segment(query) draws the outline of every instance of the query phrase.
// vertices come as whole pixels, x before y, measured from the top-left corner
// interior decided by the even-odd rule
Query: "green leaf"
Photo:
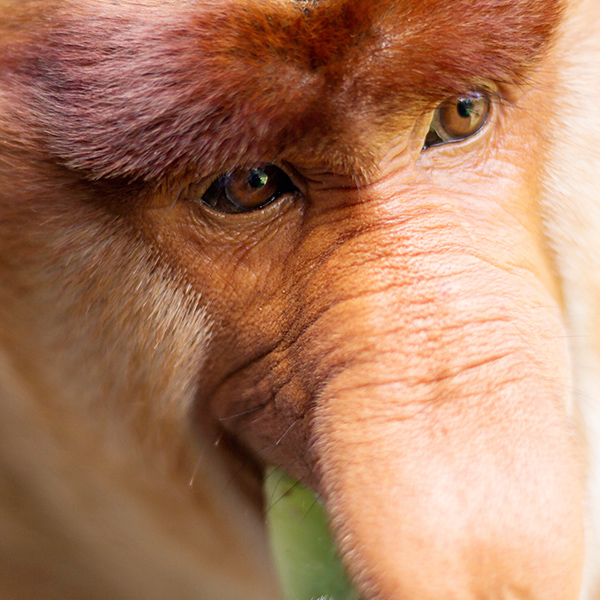
[[[274,559],[278,570],[283,590],[283,600],[358,600],[358,596],[350,584],[340,560],[335,543],[329,529],[328,520],[322,505],[318,501],[312,491],[287,475],[281,469],[272,468],[267,473],[264,486],[266,502],[267,522]]]

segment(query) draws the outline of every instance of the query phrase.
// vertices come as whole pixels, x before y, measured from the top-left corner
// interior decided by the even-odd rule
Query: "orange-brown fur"
[[[575,598],[580,590],[586,524],[586,599],[598,593],[593,502],[595,498],[594,409],[577,401],[580,386],[591,404],[597,391],[583,369],[597,370],[594,343],[568,339],[597,324],[593,311],[600,284],[579,273],[600,251],[579,239],[595,191],[578,191],[600,162],[590,142],[568,149],[561,132],[584,130],[563,113],[600,105],[599,98],[570,78],[579,68],[593,87],[599,37],[586,21],[599,14],[597,0],[564,4],[556,0],[318,0],[196,0],[0,0],[0,595],[4,598],[276,598],[278,593],[262,526],[259,483],[264,464],[277,463],[314,488],[325,500],[347,567],[365,599]],[[194,194],[223,172],[263,162],[275,163],[290,171],[300,191],[295,196],[245,215],[223,215],[205,208]],[[441,101],[483,86],[494,88],[494,121],[479,137],[421,152],[431,113]],[[586,54],[572,50],[583,39]]]

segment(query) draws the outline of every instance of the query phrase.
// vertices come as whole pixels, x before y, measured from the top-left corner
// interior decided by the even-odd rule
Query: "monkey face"
[[[9,3],[5,42],[0,42],[3,83],[0,129],[7,141],[0,157],[3,210],[12,223],[27,223],[27,233],[6,227],[2,251],[12,283],[6,312],[23,314],[10,341],[26,356],[34,338],[44,361],[32,368],[44,386],[71,403],[79,396],[129,414],[137,437],[160,453],[175,436],[177,453],[218,439],[225,465],[248,498],[256,498],[265,466],[276,464],[315,490],[325,504],[346,565],[364,598],[573,598],[578,594],[583,558],[584,471],[573,403],[567,317],[561,281],[545,228],[544,193],[554,140],[561,61],[553,53],[564,12],[555,0],[500,2],[375,2],[338,0],[320,3],[245,2],[78,4],[72,13],[52,3],[39,15]],[[16,308],[22,289],[27,291],[26,308]]]

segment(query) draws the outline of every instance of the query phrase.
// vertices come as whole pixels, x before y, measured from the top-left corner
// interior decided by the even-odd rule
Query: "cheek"
[[[237,215],[221,215],[190,203],[180,202],[166,210],[155,210],[142,215],[142,228],[150,242],[200,297],[218,327],[215,331],[217,344],[224,334],[230,343],[233,335],[238,345],[237,354],[242,347],[249,350],[263,337],[273,337],[269,331],[279,319],[274,315],[274,305],[284,286],[284,272],[298,239],[300,219],[296,205],[291,201],[277,207],[268,207],[268,215],[250,213],[250,218],[246,219]],[[254,331],[248,338],[245,331]]]

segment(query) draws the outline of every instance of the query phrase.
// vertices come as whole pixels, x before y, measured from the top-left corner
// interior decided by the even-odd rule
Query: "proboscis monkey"
[[[0,0],[0,595],[1,599],[278,599],[261,517],[260,481],[266,465],[279,465],[316,492],[324,505],[349,574],[363,600],[567,600],[600,598],[600,63],[600,4],[599,0],[56,0]]]

